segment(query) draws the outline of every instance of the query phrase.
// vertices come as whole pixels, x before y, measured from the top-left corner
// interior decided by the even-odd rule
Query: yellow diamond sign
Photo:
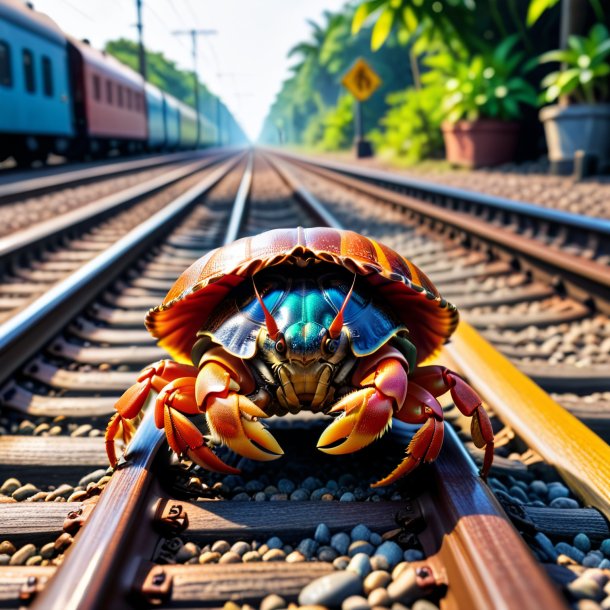
[[[380,86],[382,82],[380,78],[372,68],[360,57],[344,76],[341,82],[354,96],[357,100],[362,102],[367,100]]]

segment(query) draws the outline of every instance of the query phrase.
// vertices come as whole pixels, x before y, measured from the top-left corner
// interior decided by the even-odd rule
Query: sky
[[[190,36],[175,36],[174,31],[194,28],[216,30],[217,34],[198,37],[198,72],[200,79],[216,94],[220,96],[252,141],[258,136],[264,119],[283,81],[290,73],[288,68],[294,61],[287,58],[287,51],[298,42],[309,39],[311,29],[306,20],[319,21],[324,10],[337,11],[344,5],[347,0],[143,0],[144,43],[148,49],[162,52],[182,69],[192,70],[191,44]],[[33,0],[35,8],[53,18],[64,31],[78,38],[88,38],[96,48],[103,48],[106,41],[122,37],[136,40],[136,0]]]

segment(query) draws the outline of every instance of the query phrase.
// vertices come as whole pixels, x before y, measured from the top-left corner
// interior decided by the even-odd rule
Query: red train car
[[[112,149],[117,149],[122,152],[129,153],[144,149],[148,136],[144,82],[141,76],[108,55],[92,48],[88,43],[69,38],[69,54],[74,90],[74,101],[76,130],[81,142],[81,147],[86,147],[88,153],[101,155]]]

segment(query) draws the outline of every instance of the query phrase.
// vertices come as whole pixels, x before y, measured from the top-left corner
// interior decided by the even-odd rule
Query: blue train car
[[[147,110],[148,132],[148,140],[147,145],[150,150],[160,150],[164,148],[166,141],[166,130],[164,110],[164,102],[163,93],[156,87],[147,82],[145,85],[145,94]]]
[[[193,149],[197,147],[197,117],[195,112],[192,108],[181,102],[177,101],[180,117],[180,136],[179,147],[182,149]]]
[[[204,115],[200,113],[199,120],[199,138],[198,147],[207,147],[216,145],[218,142],[216,125]]]
[[[38,159],[44,160],[49,152],[65,153],[74,134],[72,102],[68,69],[67,40],[59,28],[48,16],[37,12],[17,0],[1,0],[0,5],[0,160],[12,154],[18,162],[25,163]]]
[[[165,149],[174,150],[179,147],[180,137],[180,113],[177,99],[167,93],[163,93],[164,107],[164,119],[166,138]]]

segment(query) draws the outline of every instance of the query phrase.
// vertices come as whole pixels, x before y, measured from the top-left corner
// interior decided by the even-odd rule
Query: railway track
[[[207,155],[201,159],[187,163],[180,167],[172,166],[156,175],[106,196],[98,198],[77,209],[57,215],[0,239],[0,322],[8,319],[37,299],[56,283],[105,250],[124,234],[186,190],[200,179],[201,175],[228,155]]]
[[[186,194],[56,286],[33,319],[23,317],[1,338],[0,350],[6,363],[0,397],[6,408],[1,421],[5,434],[0,440],[5,478],[1,491],[23,501],[0,503],[4,564],[0,569],[0,599],[8,606],[33,600],[33,608],[75,608],[206,605],[216,608],[229,599],[278,608],[299,597],[301,604],[341,605],[320,597],[325,588],[369,595],[370,605],[410,604],[425,596],[443,608],[564,607],[564,602],[506,518],[496,498],[518,492],[535,494],[543,507],[522,505],[521,523],[540,563],[554,564],[545,540],[569,540],[577,523],[595,545],[609,536],[604,518],[594,509],[580,508],[549,518],[550,492],[572,495],[547,466],[544,481],[534,477],[537,468],[507,457],[524,439],[510,437],[507,427],[498,434],[509,439],[499,451],[490,493],[450,428],[438,462],[388,490],[370,490],[368,484],[395,463],[412,431],[395,425],[393,435],[362,453],[342,458],[325,458],[313,452],[320,422],[305,417],[270,421],[292,452],[274,465],[242,462],[243,476],[220,477],[171,463],[149,413],[141,423],[123,465],[109,478],[100,435],[117,396],[133,382],[137,369],[163,356],[141,325],[145,310],[160,301],[181,270],[208,250],[236,237],[279,226],[338,224],[337,219],[310,194],[279,178],[270,162],[258,157],[241,178],[244,162],[226,161]],[[573,487],[602,510],[607,510],[608,498],[592,489],[607,480],[608,472],[578,472],[582,461],[605,457],[595,435],[577,437],[586,443],[567,474],[581,484]],[[554,565],[556,580],[578,594],[569,568]],[[523,380],[511,402],[528,402],[530,389]],[[486,390],[492,409],[502,417],[502,398]],[[450,355],[462,366],[461,335]],[[477,387],[481,382],[475,370],[468,374]],[[552,402],[542,392],[537,399]]]
[[[492,198],[489,206],[485,208],[485,196],[473,194],[471,203],[460,200],[464,192],[440,187],[437,195],[429,184],[421,202],[417,183],[412,189],[412,196],[370,184],[371,172],[363,172],[368,181],[357,179],[358,171],[352,168],[350,177],[330,170],[320,162],[309,164],[299,158],[294,170],[316,195],[328,202],[348,196],[353,198],[364,220],[358,220],[361,231],[382,230],[382,236],[426,270],[447,298],[458,305],[464,317],[522,370],[601,434],[608,436],[607,408],[610,397],[607,371],[610,342],[608,314],[610,274],[606,262],[603,243],[608,243],[606,223],[598,218],[591,222],[573,215],[542,209],[544,215],[552,214],[557,225],[553,232],[566,236],[577,232],[577,224],[581,224],[580,244],[598,245],[578,255],[564,250],[562,241],[551,248],[538,241],[541,233],[551,234],[551,229],[535,219],[541,208],[521,206],[530,216],[524,219],[516,218],[515,201],[506,210],[500,207],[502,201]],[[530,225],[530,236],[515,236],[515,226]],[[477,207],[480,214],[491,216],[487,221],[471,219],[471,207]],[[497,216],[511,220],[506,229],[490,209],[498,209]],[[381,218],[370,211],[380,205],[385,211]],[[562,230],[558,227],[562,219],[575,224]],[[396,221],[398,229],[393,232],[386,227]],[[426,203],[441,200],[438,207]],[[417,226],[415,232],[401,228]]]

